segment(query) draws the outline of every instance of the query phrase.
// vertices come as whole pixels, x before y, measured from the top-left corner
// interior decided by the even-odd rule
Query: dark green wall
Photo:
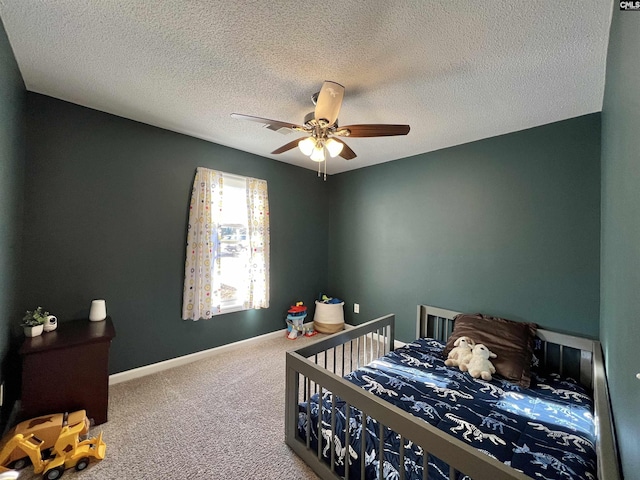
[[[620,12],[616,3],[612,20],[607,65],[605,95],[602,116],[602,202],[601,307],[600,330],[604,351],[623,469],[627,478],[636,478],[640,471],[640,445],[638,441],[640,430],[640,381],[634,377],[640,370],[640,362],[634,358],[640,338],[640,61],[640,14],[633,12]]]
[[[0,313],[0,359],[2,363],[2,379],[8,382],[7,387],[15,385],[16,378],[9,378],[12,370],[8,364],[10,359],[8,354],[12,329],[17,325],[23,306],[17,301],[20,295],[21,247],[24,165],[24,139],[25,87],[2,23],[0,21]],[[8,388],[4,405],[10,405],[10,399],[16,395],[15,388]],[[9,412],[5,407],[1,412],[0,425],[6,421]]]
[[[421,303],[462,311],[480,311],[513,319],[537,322],[542,326],[594,336],[598,335],[599,310],[600,122],[599,113],[358,170],[331,177],[332,195],[329,247],[329,283],[331,292],[347,300],[347,318],[355,324],[386,313],[396,313],[399,338],[409,340],[415,336],[416,306]],[[351,314],[354,301],[360,304],[360,315]]]
[[[284,317],[291,302],[302,300],[309,305],[327,282],[327,224],[324,198],[327,183],[320,181],[314,172],[33,93],[28,93],[27,198],[25,204],[24,260],[26,305],[43,305],[63,319],[87,316],[91,298],[105,298],[118,334],[112,345],[110,371],[114,373],[285,328]],[[181,320],[181,310],[187,219],[191,188],[197,165],[268,180],[270,203],[271,256],[271,308],[228,314],[197,322]]]

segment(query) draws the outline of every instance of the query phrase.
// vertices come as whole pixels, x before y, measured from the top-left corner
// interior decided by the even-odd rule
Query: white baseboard
[[[255,337],[201,351],[152,364],[113,374],[109,376],[109,385],[113,385],[145,376],[194,362],[242,345],[249,344],[272,337],[281,336],[286,333],[286,329],[279,330]]]
[[[269,338],[283,335],[288,330],[284,329],[272,332],[259,336],[197,352],[152,364],[113,374],[109,376],[109,385],[114,385],[131,380],[194,362],[242,345],[246,345]],[[406,344],[395,339],[394,347],[398,348]],[[353,328],[353,326],[345,323],[345,329]],[[311,321],[304,325],[312,325]]]

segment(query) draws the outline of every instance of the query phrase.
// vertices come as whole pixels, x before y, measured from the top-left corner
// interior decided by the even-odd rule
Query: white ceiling
[[[359,157],[349,162],[341,158],[329,159],[328,173],[337,173],[553,122],[602,110],[606,56],[612,0],[467,0],[268,1],[194,0],[0,0],[0,13],[28,90],[314,170],[317,166],[296,149],[277,156],[268,153],[299,136],[298,132],[287,136],[262,128],[260,124],[230,118],[232,111],[300,124],[313,107],[311,97],[327,79],[347,87],[339,124],[380,123],[411,124],[411,132],[405,137],[345,139]]]

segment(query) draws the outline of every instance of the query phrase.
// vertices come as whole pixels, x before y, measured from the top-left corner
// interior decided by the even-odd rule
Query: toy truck
[[[89,429],[89,421],[84,410],[71,413],[59,414],[42,416],[20,423],[4,437],[0,451],[0,472],[7,471],[9,467],[20,469],[27,465],[29,461],[33,464],[35,473],[43,473],[44,480],[54,480],[60,478],[66,469],[74,467],[78,470],[83,470],[89,465],[91,458],[103,459],[106,452],[106,445],[102,440],[102,432],[98,437],[80,441],[80,437],[86,435]]]

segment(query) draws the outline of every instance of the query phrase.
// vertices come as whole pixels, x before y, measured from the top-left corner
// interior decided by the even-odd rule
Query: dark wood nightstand
[[[93,418],[96,425],[107,422],[108,398],[108,357],[110,344],[115,335],[115,331],[111,318],[107,317],[104,321],[92,322],[86,319],[60,322],[56,330],[44,333],[38,337],[26,338],[19,351],[22,361],[22,386],[20,420],[52,413],[62,413],[85,409],[89,418]]]

